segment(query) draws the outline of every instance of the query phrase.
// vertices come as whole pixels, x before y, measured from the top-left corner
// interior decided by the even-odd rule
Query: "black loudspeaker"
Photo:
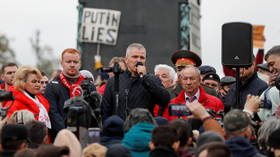
[[[226,66],[233,67],[247,67],[252,65],[253,46],[252,45],[252,25],[248,23],[232,22],[234,23],[227,23],[222,26],[222,64]]]

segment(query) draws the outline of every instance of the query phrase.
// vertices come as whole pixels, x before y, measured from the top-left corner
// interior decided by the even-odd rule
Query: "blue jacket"
[[[155,125],[148,123],[139,123],[135,125],[126,133],[122,142],[123,145],[131,151],[132,155],[132,157],[148,157],[150,152],[149,145],[150,140],[151,142],[152,131],[155,127]]]

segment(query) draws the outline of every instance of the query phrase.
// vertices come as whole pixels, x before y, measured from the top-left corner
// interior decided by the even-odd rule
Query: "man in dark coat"
[[[237,104],[236,97],[236,83],[232,84],[229,91],[228,91],[227,95],[223,98],[223,102],[225,106],[225,112],[227,112],[232,108],[244,109],[244,103],[245,105],[246,99],[248,94],[260,96],[267,87],[268,89],[268,87],[267,83],[266,83],[259,78],[258,77],[256,72],[255,71],[255,59],[253,56],[253,64],[249,67],[240,69],[240,77],[241,83],[239,91],[240,95],[240,104]]]
[[[110,78],[108,81],[102,101],[101,106],[101,114],[103,121],[110,116],[114,114],[119,115],[122,119],[126,119],[126,117],[131,110],[135,108],[147,108],[152,114],[155,103],[161,106],[167,106],[170,96],[167,90],[165,90],[159,78],[151,74],[147,73],[145,65],[146,57],[146,51],[145,47],[141,44],[137,43],[132,43],[134,44],[129,45],[126,52],[125,61],[127,65],[127,71],[126,71],[119,75],[119,84],[118,96],[116,96],[115,86],[116,84],[116,77]]]
[[[79,51],[75,49],[69,48],[63,51],[61,55],[61,65],[63,69],[61,73],[56,77],[47,85],[44,96],[45,96],[48,101],[50,105],[50,110],[49,114],[52,126],[51,133],[52,137],[54,138],[58,132],[62,129],[66,128],[66,126],[65,122],[67,117],[67,113],[65,113],[64,109],[64,105],[65,101],[76,96],[80,96],[82,92],[80,86],[84,78],[80,73],[79,70],[81,66],[81,55]],[[94,89],[92,90],[95,90],[95,86]]]

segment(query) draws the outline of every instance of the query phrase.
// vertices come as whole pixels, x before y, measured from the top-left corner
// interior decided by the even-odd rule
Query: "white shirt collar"
[[[199,98],[200,94],[200,90],[199,88],[194,96],[197,98],[193,101],[196,102],[197,102]],[[185,93],[184,92],[185,96],[185,99],[190,97]],[[190,102],[185,102],[188,103]]]

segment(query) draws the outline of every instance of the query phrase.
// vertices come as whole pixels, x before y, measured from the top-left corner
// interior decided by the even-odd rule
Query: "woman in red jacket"
[[[24,110],[24,109],[28,110],[34,114],[35,119],[40,121],[44,123],[49,128],[51,128],[51,125],[48,113],[50,108],[50,106],[48,102],[40,93],[40,79],[43,77],[38,69],[31,66],[21,66],[17,71],[15,74],[14,87],[15,88],[10,89],[13,93],[13,97],[14,95],[15,99],[14,101],[9,101],[4,105],[6,106],[10,106],[7,116],[10,117],[13,113],[14,112],[18,110]]]

